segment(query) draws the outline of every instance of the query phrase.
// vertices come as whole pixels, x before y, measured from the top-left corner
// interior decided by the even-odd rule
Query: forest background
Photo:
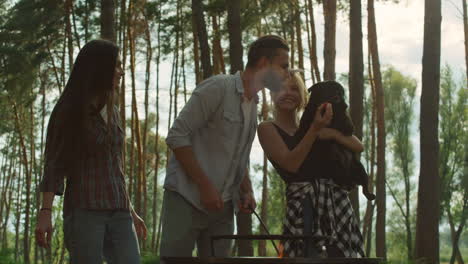
[[[371,185],[378,198],[370,203],[356,191],[351,194],[365,240],[367,255],[386,258],[389,263],[412,263],[424,261],[431,263],[464,263],[468,252],[468,234],[465,230],[468,213],[467,40],[467,9],[465,0],[283,0],[152,0],[0,0],[0,263],[66,263],[68,256],[64,246],[62,229],[61,198],[56,199],[53,216],[55,231],[51,250],[43,250],[35,245],[34,230],[41,197],[37,187],[42,174],[45,133],[50,112],[64,87],[79,49],[91,39],[104,38],[115,41],[120,47],[125,75],[120,86],[119,103],[126,131],[125,168],[129,193],[136,210],[144,219],[149,230],[148,240],[140,242],[144,263],[157,263],[160,237],[160,213],[167,157],[171,155],[164,142],[169,127],[198,83],[214,74],[233,73],[243,69],[249,44],[260,35],[277,33],[290,43],[291,68],[303,69],[307,87],[321,80],[336,79],[345,86],[356,133],[366,146],[361,158],[371,178]],[[272,233],[281,233],[284,210],[284,184],[266,159],[256,138],[252,151],[250,174],[259,206],[257,210]],[[244,241],[233,244],[232,256],[276,256],[270,243]],[[260,234],[265,232],[253,216],[237,215],[236,230],[243,234]],[[258,122],[272,117],[270,94],[263,90],[258,107]]]

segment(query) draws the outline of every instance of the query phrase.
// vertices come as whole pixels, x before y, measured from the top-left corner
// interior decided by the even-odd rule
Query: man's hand
[[[36,243],[41,247],[46,248],[50,248],[51,244],[51,240],[53,231],[51,218],[52,212],[49,210],[40,210],[39,213],[35,231],[36,239]]]
[[[241,198],[239,202],[238,203],[239,209],[241,213],[247,213],[251,214],[256,207],[256,203],[255,198],[253,192],[247,192],[245,193],[241,193]]]
[[[186,146],[173,149],[175,155],[177,160],[179,161],[187,175],[197,186],[200,194],[200,199],[202,206],[206,209],[210,211],[218,211],[223,209],[223,202],[221,196],[211,182],[207,177],[195,157],[195,155],[191,146]]]
[[[220,211],[224,208],[224,203],[220,194],[219,193],[211,183],[212,182],[206,181],[202,186],[201,184],[199,188],[200,194],[200,199],[202,204],[204,208],[210,211]]]
[[[326,128],[322,128],[318,133],[319,139],[326,140],[336,140],[340,134],[340,133],[338,130],[331,128],[324,127]]]
[[[134,210],[132,210],[132,215],[133,221],[138,237],[143,239],[146,240],[147,236],[147,228],[143,220],[138,216]]]

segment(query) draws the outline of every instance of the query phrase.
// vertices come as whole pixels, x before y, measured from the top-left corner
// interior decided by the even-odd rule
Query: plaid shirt
[[[61,158],[65,155],[67,151],[63,146],[63,139],[61,129],[63,115],[57,115],[52,126],[52,131],[56,131],[47,136],[47,146],[45,156],[45,164],[43,177],[39,187],[41,192],[53,192],[57,195],[62,195],[64,192],[64,179],[67,177],[63,213],[65,217],[72,209],[77,208],[96,210],[129,210],[130,206],[124,176],[122,158],[122,150],[124,139],[124,133],[120,125],[120,120],[117,108],[114,106],[113,117],[113,121],[111,127],[110,135],[108,135],[108,126],[99,113],[92,114],[90,118],[91,123],[84,138],[87,146],[91,146],[83,159],[79,161],[77,168],[72,172],[61,162]]]
[[[311,182],[295,182],[288,185],[286,190],[287,200],[286,216],[283,226],[283,235],[304,235],[305,224],[312,225],[312,235],[317,237],[316,246],[319,250],[323,246],[332,245],[336,245],[346,258],[352,258],[365,257],[363,247],[363,239],[349,199],[347,192],[338,186],[330,179],[316,179]],[[282,241],[284,248],[285,256],[290,257],[300,257],[304,256],[304,243],[300,240],[287,240]],[[313,215],[311,223],[304,223],[304,209],[302,203],[306,196],[310,196],[313,210]]]

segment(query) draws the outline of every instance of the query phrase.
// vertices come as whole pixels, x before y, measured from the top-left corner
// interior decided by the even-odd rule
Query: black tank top
[[[279,165],[275,162],[269,158],[268,157],[269,160],[280,176],[286,183],[299,182],[305,182],[312,181],[313,179],[312,175],[309,173],[304,172],[303,170],[299,170],[297,173],[293,173],[288,171],[284,169]],[[296,145],[295,138],[287,133],[282,129],[278,126],[276,124],[272,123],[274,125],[284,142],[287,146],[289,150],[293,150]]]

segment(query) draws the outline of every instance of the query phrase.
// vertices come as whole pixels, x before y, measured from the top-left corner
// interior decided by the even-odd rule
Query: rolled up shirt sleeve
[[[47,137],[45,155],[44,171],[39,187],[39,192],[52,192],[58,195],[63,195],[64,191],[64,180],[66,172],[66,167],[64,163],[63,159],[66,155],[65,150],[64,138],[62,133],[60,133],[60,129],[57,129],[58,121],[54,120],[52,125],[52,129],[49,129]]]
[[[221,103],[224,95],[224,79],[218,76],[215,76],[199,84],[192,94],[189,100],[178,115],[168,133],[166,140],[166,144],[172,149],[192,145],[191,138],[192,133],[205,125],[216,111]]]

